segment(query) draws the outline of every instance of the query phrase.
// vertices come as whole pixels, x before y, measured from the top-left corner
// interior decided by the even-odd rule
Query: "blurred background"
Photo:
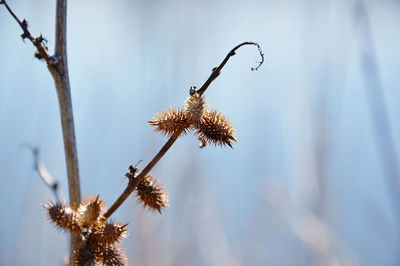
[[[210,105],[226,115],[237,130],[237,140],[233,149],[208,146],[204,149],[198,149],[198,140],[191,135],[181,138],[151,172],[167,187],[171,207],[161,215],[143,210],[132,197],[112,216],[113,220],[129,224],[129,236],[122,244],[132,265],[400,265],[400,181],[398,152],[400,147],[399,93],[400,43],[400,1],[325,0],[281,1],[181,1],[134,1],[69,1],[68,18],[68,58],[83,196],[100,194],[109,207],[128,184],[125,175],[128,166],[142,160],[138,168],[143,168],[167,140],[156,133],[145,123],[165,107],[182,106],[191,85],[201,86],[231,48],[244,41],[257,41],[262,46],[267,62],[257,71],[251,71],[259,57],[256,47],[246,45],[238,51],[206,93]],[[23,144],[27,143],[39,146],[42,159],[52,175],[59,180],[62,193],[68,195],[59,109],[54,84],[45,64],[35,59],[32,43],[20,41],[21,30],[4,7],[0,6],[0,189],[0,265],[60,265],[68,252],[67,235],[54,227],[45,216],[41,205],[55,198],[33,169],[33,155]],[[33,35],[44,34],[51,52],[54,48],[55,2],[46,0],[31,1],[9,0],[9,4],[20,18],[27,18]]]

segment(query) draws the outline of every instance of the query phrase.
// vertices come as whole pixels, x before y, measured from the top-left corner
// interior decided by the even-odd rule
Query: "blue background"
[[[194,1],[96,1],[83,1],[68,1],[68,58],[82,190],[84,196],[100,194],[109,207],[127,185],[124,175],[128,166],[143,159],[138,168],[143,168],[167,140],[156,133],[145,123],[165,107],[182,106],[191,85],[200,86],[232,47],[244,41],[257,41],[262,46],[267,62],[257,71],[249,71],[260,58],[255,47],[242,47],[232,59],[206,93],[210,105],[229,117],[237,131],[237,141],[233,149],[210,146],[202,150],[198,148],[198,140],[190,135],[179,139],[152,172],[168,189],[171,207],[161,215],[142,210],[132,197],[111,218],[129,224],[129,236],[122,244],[132,265],[399,265],[400,234],[399,229],[400,210],[397,204],[399,169],[396,154],[400,147],[399,93],[400,41],[400,1],[315,1]],[[27,143],[39,146],[43,160],[52,175],[60,181],[62,193],[67,196],[66,172],[58,103],[53,81],[44,63],[35,59],[32,43],[20,41],[21,30],[4,7],[0,6],[0,199],[0,265],[60,265],[67,252],[67,235],[54,228],[45,216],[41,205],[54,198],[34,171],[32,154],[22,144]],[[48,39],[51,52],[54,46],[55,1],[33,1],[7,1],[18,16],[29,20],[32,35],[42,34]]]

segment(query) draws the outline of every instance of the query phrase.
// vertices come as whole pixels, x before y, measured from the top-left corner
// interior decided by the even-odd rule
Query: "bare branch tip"
[[[256,67],[252,67],[251,69],[252,71],[256,70],[257,71],[264,62],[264,54],[262,50],[260,45],[256,42],[248,42],[249,45],[253,45],[257,46],[261,59],[261,61],[256,61],[257,65],[258,64]]]

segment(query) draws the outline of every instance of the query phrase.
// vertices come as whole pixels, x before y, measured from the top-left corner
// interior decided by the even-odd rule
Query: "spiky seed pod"
[[[200,122],[201,119],[206,109],[206,102],[204,97],[202,97],[196,92],[191,96],[186,99],[184,107],[184,113],[188,119],[190,123],[195,125]]]
[[[44,206],[48,215],[52,222],[53,222],[60,228],[64,230],[66,230],[77,233],[80,233],[82,228],[81,227],[79,221],[79,216],[76,212],[66,205],[65,204],[49,202],[46,206]]]
[[[78,266],[82,265],[95,266],[98,260],[99,255],[95,248],[92,247],[94,246],[88,245],[86,241],[84,241],[81,246],[77,248],[74,252],[74,265]]]
[[[152,121],[148,121],[148,124],[156,127],[154,132],[159,132],[164,135],[168,135],[169,136],[176,132],[180,132],[186,135],[190,127],[190,123],[182,110],[178,107],[179,108],[168,108],[168,110],[164,110],[160,113],[156,114]]]
[[[78,211],[80,215],[80,222],[81,226],[87,228],[94,224],[97,220],[99,216],[103,206],[103,202],[98,196],[95,198],[90,198],[85,202],[81,202],[80,207],[79,206]]]
[[[115,246],[116,245],[113,245],[105,247],[100,247],[100,255],[97,261],[101,264],[109,266],[121,266],[125,265],[126,259],[126,258],[122,251]]]
[[[231,122],[223,115],[215,110],[213,111],[209,111],[207,110],[203,116],[200,122],[196,127],[197,129],[196,134],[201,138],[207,141],[207,143],[223,146],[223,145],[227,145],[232,148],[232,141],[237,142],[234,136],[235,129],[233,129]]]
[[[127,236],[127,224],[124,225],[105,222],[106,223],[97,223],[93,228],[92,234],[92,238],[100,245],[105,247],[106,246],[115,243],[119,243],[122,238],[126,238]]]
[[[149,175],[144,178],[144,180],[140,182],[136,189],[137,195],[137,200],[142,204],[144,208],[148,207],[149,208],[158,211],[161,215],[161,209],[166,209],[168,206],[168,195],[164,190],[165,188],[160,186],[157,179],[152,176],[153,175]]]

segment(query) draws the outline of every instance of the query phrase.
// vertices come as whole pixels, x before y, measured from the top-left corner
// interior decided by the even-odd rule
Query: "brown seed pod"
[[[151,175],[147,175],[145,179],[140,182],[136,189],[137,196],[137,200],[142,204],[145,209],[147,207],[153,210],[158,211],[161,215],[161,209],[166,209],[168,206],[168,197],[166,192],[163,192],[165,188],[160,186],[157,179]]]
[[[111,246],[104,247],[100,247],[99,252],[100,250],[100,255],[98,259],[98,263],[109,266],[121,266],[126,265],[126,258],[122,251],[116,246],[115,245],[111,245]]]
[[[119,224],[120,223],[115,224],[111,222],[110,223],[106,222],[104,223],[98,222],[93,228],[92,237],[99,245],[104,246],[111,245],[109,244],[119,243],[122,238],[126,238],[127,236],[127,224],[123,225]]]
[[[191,124],[195,124],[199,123],[206,109],[206,103],[205,98],[200,96],[198,93],[194,93],[194,94],[186,99],[184,107],[184,113],[188,119]]]
[[[221,145],[219,146],[227,145],[232,148],[232,142],[237,142],[234,136],[235,134],[231,122],[223,115],[215,110],[213,111],[209,111],[207,110],[203,116],[200,122],[196,127],[197,129],[196,133],[200,138],[208,143],[216,145]]]
[[[99,255],[96,249],[98,248],[93,245],[89,245],[87,241],[85,241],[81,243],[81,244],[74,252],[74,265],[78,266],[79,265],[96,265]]]
[[[80,223],[82,227],[86,227],[87,228],[94,224],[97,220],[100,215],[103,206],[103,202],[98,196],[95,198],[90,198],[87,200],[81,203],[79,209],[78,207],[78,211],[80,215]]]
[[[79,221],[79,216],[76,212],[66,205],[65,204],[49,202],[48,204],[44,206],[48,215],[52,222],[53,222],[60,228],[64,230],[66,230],[77,233],[81,232],[81,227]]]
[[[170,136],[176,132],[180,132],[186,135],[190,127],[189,121],[182,110],[178,107],[179,108],[168,108],[168,110],[164,110],[160,113],[156,114],[152,121],[148,121],[148,124],[156,127],[154,132],[160,132],[161,134]]]

